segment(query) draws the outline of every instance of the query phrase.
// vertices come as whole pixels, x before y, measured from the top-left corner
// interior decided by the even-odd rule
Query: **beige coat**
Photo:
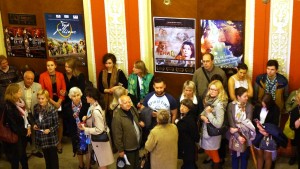
[[[158,125],[152,129],[145,144],[145,149],[149,151],[151,156],[150,158],[151,160],[151,169],[177,169],[178,144],[178,132],[177,127],[173,124],[167,124],[165,125]]]

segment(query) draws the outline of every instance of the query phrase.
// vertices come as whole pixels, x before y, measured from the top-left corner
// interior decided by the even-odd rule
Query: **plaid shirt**
[[[55,107],[48,103],[47,108],[43,110],[39,104],[34,105],[34,118],[35,126],[36,124],[40,130],[35,131],[35,134],[36,146],[39,148],[45,149],[51,147],[55,147],[58,143],[57,129],[58,127],[58,114],[56,109],[55,108]],[[42,130],[41,132],[40,129],[41,130],[50,129],[50,133],[46,134],[43,134]],[[41,122],[39,118],[39,117],[41,113],[42,117]]]

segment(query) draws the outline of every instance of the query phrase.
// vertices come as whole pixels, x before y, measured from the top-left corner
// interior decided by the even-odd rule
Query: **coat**
[[[154,127],[151,131],[145,144],[145,149],[150,152],[150,155],[151,169],[177,169],[177,160],[178,150],[177,146],[178,142],[178,132],[177,127],[173,124],[166,124],[164,125],[158,125]]]

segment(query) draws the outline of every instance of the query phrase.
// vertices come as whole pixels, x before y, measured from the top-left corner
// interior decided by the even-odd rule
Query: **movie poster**
[[[86,66],[87,62],[86,55],[86,49],[84,31],[83,20],[81,14],[45,14],[46,25],[48,52],[49,56],[56,60],[58,64],[64,64],[67,59],[71,57],[77,58],[80,62],[82,66]]]
[[[8,56],[15,57],[20,57],[41,58],[46,58],[44,30],[40,28],[22,27],[7,27],[4,29],[5,35],[4,33],[6,47]]]
[[[214,61],[215,65],[219,66],[225,69],[236,68],[239,63],[243,62],[244,44],[244,25],[242,21],[218,20],[201,20],[201,54],[210,53],[214,55]]]
[[[154,23],[154,50],[155,72],[170,73],[193,74],[195,70],[196,63],[195,44],[195,19],[177,18],[172,18],[154,17],[153,21]]]

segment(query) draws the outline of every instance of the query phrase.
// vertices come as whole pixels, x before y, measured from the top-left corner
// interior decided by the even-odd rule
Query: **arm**
[[[228,90],[230,98],[232,101],[236,101],[237,100],[235,94],[235,83],[233,77],[230,77],[228,81]]]
[[[100,110],[96,109],[93,112],[92,118],[93,122],[93,126],[91,127],[85,127],[85,130],[84,131],[86,135],[91,135],[91,134],[95,135],[100,134],[105,131],[104,119],[101,113],[105,113],[104,112],[100,112]]]
[[[147,140],[145,144],[145,149],[150,152],[151,152],[155,149],[157,142],[155,135],[153,134],[153,130],[152,130],[149,135]]]
[[[122,152],[124,152],[123,134],[124,131],[123,130],[121,121],[120,116],[114,116],[112,122],[112,132],[114,140],[113,140],[116,147],[119,153]],[[117,110],[116,113],[119,113]]]
[[[103,72],[102,70],[99,74],[98,81],[98,90],[102,93],[108,93],[103,90],[105,90],[102,82]]]
[[[247,94],[248,92],[248,97],[251,98],[253,97],[253,88],[251,79],[249,77],[247,78],[248,84],[248,89],[247,92],[248,90]]]
[[[126,77],[123,71],[119,69],[119,74],[118,79],[119,77],[118,82],[122,84],[122,85],[126,90],[128,87],[128,82]]]
[[[170,122],[175,123],[176,118],[177,114],[177,109],[173,109],[172,111],[171,109],[171,115],[172,121]]]
[[[289,125],[291,129],[295,130],[299,129],[300,124],[300,120],[298,112],[298,108],[296,107],[297,108],[293,109],[290,115],[290,123]]]
[[[207,113],[207,117],[212,125],[213,125],[217,128],[220,128],[222,125],[224,121],[224,112],[225,112],[223,107],[221,103],[217,103],[214,107],[213,109],[214,109],[216,115],[213,115],[213,113]]]

